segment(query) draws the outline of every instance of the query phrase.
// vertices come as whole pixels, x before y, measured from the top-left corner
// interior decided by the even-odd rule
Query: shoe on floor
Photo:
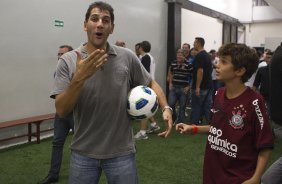
[[[49,184],[58,182],[58,177],[54,177],[54,176],[49,175],[42,180],[37,183],[39,184]]]
[[[145,134],[141,134],[143,133],[139,132],[134,136],[135,140],[144,140],[148,139],[148,136]]]
[[[160,131],[160,127],[158,125],[152,126],[150,125],[148,130],[145,132],[149,134],[152,133],[156,133],[159,129]]]

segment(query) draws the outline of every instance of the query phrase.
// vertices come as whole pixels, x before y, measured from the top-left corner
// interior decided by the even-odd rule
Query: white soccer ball
[[[146,86],[138,86],[134,88],[128,93],[127,111],[131,118],[135,120],[142,120],[147,119],[151,117],[157,112],[158,108],[158,101],[156,93],[150,88]]]

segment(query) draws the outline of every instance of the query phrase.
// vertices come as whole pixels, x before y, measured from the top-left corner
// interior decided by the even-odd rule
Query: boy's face
[[[228,82],[232,81],[237,78],[241,78],[242,76],[245,72],[239,69],[240,70],[235,70],[233,65],[232,62],[232,58],[229,56],[220,56],[219,58],[219,62],[215,65],[216,69],[216,79],[225,82],[225,83]]]
[[[114,28],[114,24],[111,21],[111,17],[109,12],[105,10],[106,11],[103,11],[98,8],[93,8],[91,11],[91,13],[89,19],[85,22],[84,23],[84,29],[87,33],[88,37],[88,42],[90,42],[93,46],[94,48],[99,49],[104,49],[105,45],[106,47],[107,40],[109,35],[112,34]]]

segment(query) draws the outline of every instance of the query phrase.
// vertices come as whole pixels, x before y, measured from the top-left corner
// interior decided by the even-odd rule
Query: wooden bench
[[[28,136],[28,142],[32,142],[31,141],[32,136],[36,137],[38,145],[40,142],[40,133],[43,132],[50,131],[50,129],[46,130],[41,130],[40,127],[41,123],[46,120],[54,119],[55,117],[55,113],[51,113],[51,114],[42,115],[31,117],[9,121],[4,122],[0,122],[0,129],[2,129],[16,126],[23,125],[27,124],[28,128],[28,132],[27,134],[15,135],[15,136],[2,139],[0,139],[0,142],[22,137]],[[32,131],[32,124],[35,124],[36,128],[35,132]]]

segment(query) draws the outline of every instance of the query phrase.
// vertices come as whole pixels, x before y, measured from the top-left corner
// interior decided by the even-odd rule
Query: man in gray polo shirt
[[[138,183],[136,168],[135,153],[135,148],[131,123],[126,111],[127,103],[127,95],[130,89],[138,85],[147,85],[153,89],[157,94],[160,105],[163,110],[163,117],[167,129],[158,135],[166,138],[170,133],[172,128],[171,108],[167,104],[165,95],[159,85],[151,78],[149,74],[138,60],[135,54],[128,49],[119,47],[112,45],[107,42],[108,36],[113,32],[114,26],[114,16],[112,7],[108,4],[104,2],[95,2],[89,6],[85,16],[84,29],[87,33],[88,41],[77,49],[64,55],[59,61],[56,73],[54,87],[51,93],[51,97],[55,98],[55,103],[57,114],[62,117],[66,116],[69,112],[73,111],[74,115],[74,124],[75,130],[71,146],[72,150],[70,168],[69,183],[98,183],[102,170],[104,171],[109,184],[131,184]]]

